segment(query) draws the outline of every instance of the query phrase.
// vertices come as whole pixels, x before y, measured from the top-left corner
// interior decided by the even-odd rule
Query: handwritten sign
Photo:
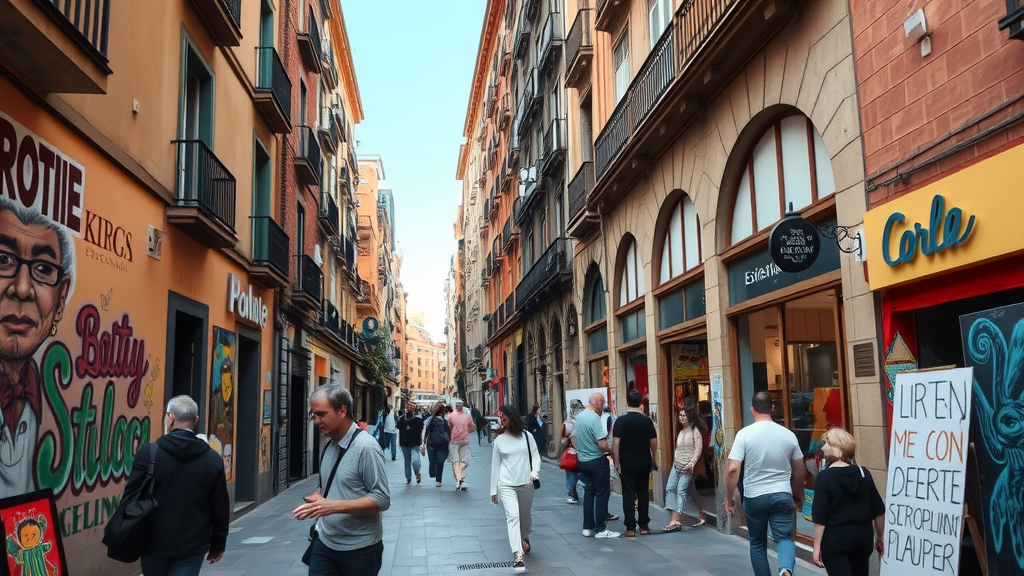
[[[904,576],[944,574],[956,575],[959,564],[960,542],[963,530],[963,508],[966,480],[966,462],[969,437],[973,368],[897,373],[894,389],[892,433],[886,493],[885,534],[885,557],[881,567],[881,576]]]

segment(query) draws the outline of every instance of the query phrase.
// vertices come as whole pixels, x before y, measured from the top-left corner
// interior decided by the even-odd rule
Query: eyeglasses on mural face
[[[21,258],[12,252],[0,250],[0,278],[9,279],[17,276],[22,265],[27,265],[32,279],[37,283],[49,286],[56,286],[65,275],[65,270],[58,264],[42,259],[27,260]]]

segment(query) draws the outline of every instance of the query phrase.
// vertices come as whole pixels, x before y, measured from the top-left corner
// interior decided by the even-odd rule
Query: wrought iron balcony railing
[[[222,223],[233,231],[235,223],[235,208],[236,180],[202,140],[177,140],[172,142],[177,145],[177,182],[176,199],[178,205],[195,207]]]
[[[252,216],[253,228],[252,259],[255,264],[267,263],[287,279],[289,272],[289,239],[286,232],[269,216]]]
[[[256,102],[260,111],[274,130],[278,133],[284,133],[289,131],[291,126],[290,116],[291,104],[291,82],[279,55],[273,47],[257,47],[257,70],[255,90],[257,94]],[[261,94],[269,96],[269,100],[265,98],[260,98]]]
[[[558,165],[565,157],[567,146],[566,119],[554,119],[545,132],[543,138],[543,159],[544,163],[542,171],[546,173],[554,166]]]
[[[564,30],[562,14],[559,12],[549,12],[542,31],[539,59],[540,65],[543,68],[550,66],[561,50],[564,38]]]
[[[588,196],[593,189],[595,184],[593,162],[588,161],[583,163],[568,186],[569,210],[569,220],[572,221],[582,212],[586,204]]]
[[[109,30],[110,0],[36,0],[46,13],[85,50],[105,67],[108,62],[107,53]],[[239,0],[228,0],[226,4],[235,4],[236,11]]]
[[[311,257],[303,254],[297,256],[297,281],[293,295],[293,299],[297,296],[305,297],[311,303],[320,304],[322,300],[323,284],[323,273]]]
[[[296,33],[300,55],[309,70],[318,74],[320,73],[322,64],[322,48],[320,32],[312,6],[309,6],[306,16],[300,28]]]
[[[316,184],[320,183],[322,168],[322,154],[316,137],[311,127],[303,125],[296,128],[297,132],[297,141],[295,150],[294,163],[299,173],[308,181]]]
[[[593,8],[581,8],[578,13],[565,40],[566,62],[566,84],[570,87],[576,86],[578,81],[583,75],[584,70],[593,57],[593,43],[592,36]]]
[[[321,222],[330,235],[334,236],[338,234],[340,230],[339,207],[331,194],[323,193],[321,195],[319,211],[319,218]]]
[[[544,253],[538,261],[534,263],[516,288],[516,309],[519,310],[529,305],[534,297],[541,293],[543,289],[555,283],[559,277],[565,275],[571,277],[572,269],[570,244],[567,238],[562,237],[556,239]]]

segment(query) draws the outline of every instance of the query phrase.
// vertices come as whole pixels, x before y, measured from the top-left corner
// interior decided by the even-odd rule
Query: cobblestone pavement
[[[411,576],[463,574],[470,576],[511,575],[511,554],[502,509],[489,501],[491,447],[485,443],[481,448],[473,442],[467,480],[468,491],[455,493],[450,466],[445,470],[443,487],[437,488],[427,476],[424,458],[423,484],[405,484],[402,456],[387,462],[393,505],[384,515],[384,554],[381,575]],[[668,513],[652,504],[652,535],[601,541],[582,536],[582,507],[565,503],[564,474],[553,461],[544,461],[541,472],[542,488],[537,492],[533,510],[532,552],[526,559],[527,573],[542,575],[577,575],[582,576],[652,574],[741,576],[751,574],[746,540],[723,534],[711,527],[687,528],[675,533],[661,534],[657,528],[667,523]],[[290,517],[292,511],[316,485],[315,476],[297,484],[233,523],[223,561],[203,567],[203,576],[267,576],[306,575],[307,569],[299,560],[307,544],[309,522],[299,522]],[[825,572],[799,559],[795,576],[821,575]],[[613,493],[609,508],[614,513],[621,513],[621,498]],[[623,531],[621,522],[608,523],[614,530]],[[769,557],[774,570],[775,557]]]

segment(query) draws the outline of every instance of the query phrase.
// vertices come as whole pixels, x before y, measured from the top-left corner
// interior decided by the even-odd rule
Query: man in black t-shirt
[[[626,529],[624,536],[629,537],[636,536],[637,523],[641,534],[649,534],[649,475],[655,468],[654,458],[657,448],[657,435],[654,422],[641,411],[642,394],[635,388],[629,389],[626,396],[628,412],[616,419],[613,429],[613,443],[612,447],[615,469],[620,478],[622,485],[623,518]]]
[[[421,462],[420,453],[423,422],[416,410],[416,405],[410,402],[403,417],[398,423],[399,444],[404,460],[404,468],[406,479],[406,484],[411,484],[412,473],[415,472],[417,484],[421,483]]]

